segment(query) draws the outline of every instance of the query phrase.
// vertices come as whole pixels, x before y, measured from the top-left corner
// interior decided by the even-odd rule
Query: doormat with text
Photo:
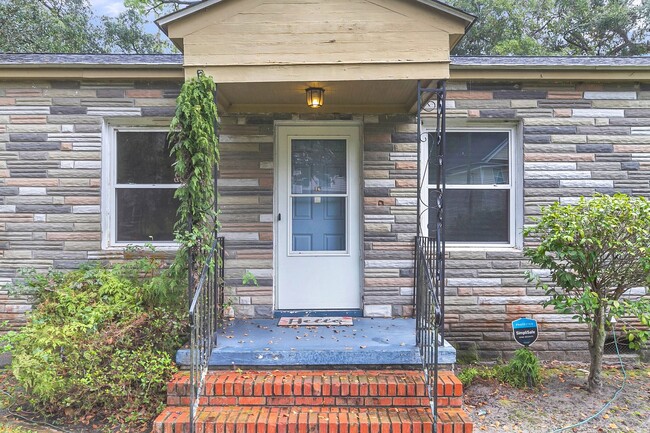
[[[353,326],[353,318],[345,316],[347,317],[281,317],[278,323],[278,326]]]

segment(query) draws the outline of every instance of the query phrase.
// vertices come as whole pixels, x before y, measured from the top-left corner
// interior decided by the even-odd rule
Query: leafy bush
[[[106,268],[96,264],[66,273],[51,271],[46,274],[28,273],[24,286],[35,293],[37,303],[25,327],[4,337],[7,350],[12,352],[12,372],[24,390],[25,402],[40,411],[70,418],[97,416],[107,417],[113,424],[142,424],[149,421],[163,403],[167,382],[176,370],[172,356],[186,336],[187,323],[185,318],[182,286],[169,279],[161,262],[155,259],[141,258],[112,268]]]
[[[488,380],[494,379],[498,374],[499,366],[489,367],[482,366],[484,367],[470,367],[464,368],[460,370],[457,376],[465,388],[470,386],[474,381],[477,378]]]
[[[603,350],[607,333],[613,318],[617,319],[628,336],[631,347],[640,348],[650,337],[650,297],[629,296],[630,290],[637,287],[647,287],[650,283],[650,202],[643,197],[630,197],[621,193],[610,196],[597,194],[590,199],[583,198],[575,205],[563,205],[556,203],[542,209],[542,214],[535,225],[524,230],[524,234],[539,244],[525,249],[525,254],[533,264],[549,271],[553,285],[547,284],[536,275],[529,272],[528,279],[544,290],[549,299],[544,305],[551,305],[559,312],[569,314],[575,319],[589,326],[589,346],[591,361],[588,382],[590,391],[600,390]]]
[[[516,351],[514,357],[510,360],[508,364],[501,366],[498,371],[498,376],[501,381],[519,388],[531,387],[529,388],[537,387],[541,382],[540,368],[539,361],[536,355],[527,348],[523,348]]]

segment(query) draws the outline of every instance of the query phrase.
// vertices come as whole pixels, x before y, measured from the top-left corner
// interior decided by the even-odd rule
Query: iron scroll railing
[[[436,262],[436,239],[418,236],[416,240],[416,266],[415,270],[416,308],[416,340],[422,358],[425,382],[434,420],[434,432],[437,431],[438,375],[438,357],[439,347],[443,344],[442,331],[444,314],[441,300],[444,296],[443,289],[440,284],[436,284],[435,270]]]
[[[204,265],[198,281],[194,289],[189,310],[190,332],[190,381],[189,385],[190,401],[190,433],[195,433],[196,426],[195,422],[201,395],[204,389],[212,349],[216,346],[216,332],[221,313],[220,309],[223,304],[224,290],[224,269],[223,265],[224,253],[224,237],[217,237],[212,244],[210,252]]]
[[[422,86],[418,81],[417,122],[418,150],[417,232],[415,250],[415,279],[416,343],[419,348],[422,360],[426,386],[434,420],[432,433],[437,433],[438,375],[438,348],[444,344],[445,243],[444,238],[444,210],[445,176],[444,158],[446,143],[446,83],[440,80],[435,87]],[[435,129],[431,128],[427,132],[422,131],[423,124],[422,111],[432,114],[435,109],[435,116],[429,116],[429,122],[435,121]],[[422,143],[428,143],[427,152],[422,152]],[[427,193],[424,200],[423,192]]]

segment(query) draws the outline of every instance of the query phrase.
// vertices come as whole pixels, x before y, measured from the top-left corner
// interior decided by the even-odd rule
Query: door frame
[[[363,240],[364,236],[363,187],[364,183],[363,166],[364,148],[363,135],[363,122],[338,120],[328,121],[287,121],[274,121],[273,164],[274,175],[273,212],[272,218],[273,224],[273,310],[278,312],[279,290],[279,258],[280,250],[278,220],[278,216],[280,212],[286,213],[286,209],[280,210],[278,185],[282,180],[279,165],[279,155],[280,147],[278,130],[282,127],[310,127],[331,129],[331,136],[341,136],[336,132],[338,127],[353,127],[358,129],[358,166],[349,168],[358,170],[358,185],[350,185],[351,189],[356,187],[358,195],[359,218],[358,225],[358,235],[357,240],[350,238],[350,245],[357,241],[359,248],[358,267],[359,303],[361,311],[363,310],[364,290],[364,255]]]

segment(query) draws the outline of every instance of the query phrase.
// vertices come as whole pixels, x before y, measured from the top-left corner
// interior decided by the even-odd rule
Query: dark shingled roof
[[[513,68],[517,69],[538,68],[542,69],[549,68],[585,69],[598,68],[640,68],[650,67],[650,56],[636,57],[554,56],[543,57],[523,56],[451,56],[451,67],[462,69],[481,68]],[[43,65],[79,67],[168,67],[181,66],[183,62],[183,54],[162,54],[146,55],[124,54],[0,54],[0,66],[13,67],[36,65]]]
[[[124,54],[0,54],[0,65],[9,66],[50,65],[57,66],[61,65],[72,66],[146,66],[150,67],[163,66],[181,66],[183,61],[183,56],[180,54],[162,54],[146,55]]]
[[[650,67],[650,56],[640,57],[609,57],[587,56],[548,56],[544,57],[532,56],[451,56],[451,65],[456,67],[469,68],[475,67],[480,68],[486,67],[505,68],[600,68]]]

